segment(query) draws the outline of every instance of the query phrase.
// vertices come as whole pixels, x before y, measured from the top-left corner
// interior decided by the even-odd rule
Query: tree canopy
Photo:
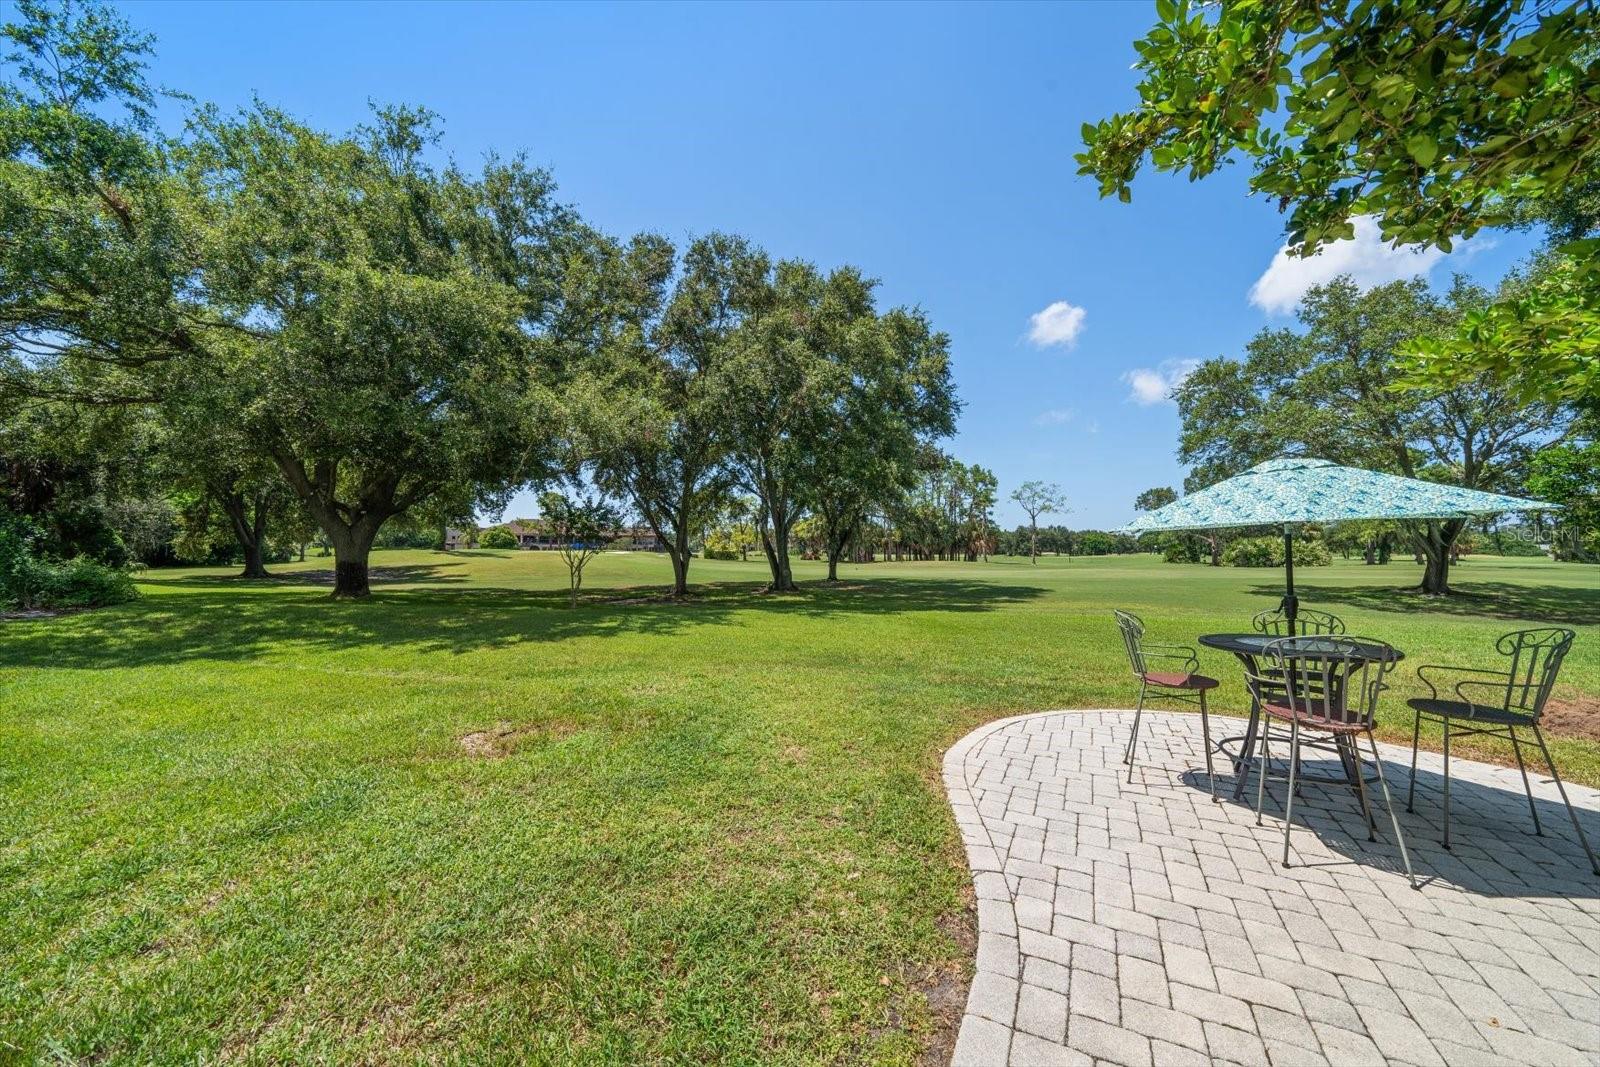
[[[668,548],[677,592],[686,592],[689,558],[739,489],[755,498],[751,525],[770,563],[773,589],[790,590],[789,532],[808,513],[824,531],[831,571],[874,512],[887,521],[919,485],[932,443],[953,432],[959,406],[950,380],[949,341],[918,308],[878,308],[875,281],[858,268],[775,258],[738,236],[712,233],[679,250],[653,233],[622,240],[598,232],[556,199],[552,177],[518,157],[493,157],[471,172],[447,160],[437,118],[422,108],[374,106],[370,121],[346,132],[320,130],[263,101],[231,113],[203,104],[185,107],[181,130],[167,132],[151,116],[161,94],[145,78],[152,43],[100,3],[56,7],[25,0],[3,32],[8,48],[0,111],[0,401],[40,405],[103,425],[137,424],[151,443],[172,543],[212,556],[231,534],[250,577],[263,577],[273,529],[305,539],[318,530],[335,555],[335,596],[366,596],[369,552],[391,521],[411,540],[501,508],[517,488],[584,483],[632,507]],[[960,465],[962,523],[980,527],[965,542],[987,551],[994,476]]]
[[[1066,510],[1066,497],[1058,484],[1032,480],[1023,483],[1012,492],[1011,498],[1029,516],[1030,534],[1030,559],[1036,562],[1038,554],[1038,531],[1037,520],[1040,515],[1055,514]]]
[[[518,162],[490,160],[481,176],[428,165],[423,152],[437,135],[430,115],[405,109],[380,109],[373,124],[342,138],[322,134],[260,106],[236,118],[203,112],[182,155],[185,177],[205,205],[206,256],[201,273],[214,304],[225,309],[248,331],[190,370],[194,379],[216,376],[227,382],[237,416],[334,544],[338,593],[364,595],[367,551],[383,522],[440,493],[466,487],[485,504],[546,473],[553,456],[532,387],[553,373],[555,350],[547,335],[559,286],[556,247],[569,235],[569,215],[553,201],[549,177]]]
[[[1139,107],[1084,127],[1080,171],[1098,178],[1102,194],[1130,200],[1133,179],[1147,157],[1157,169],[1202,178],[1235,158],[1253,165],[1250,187],[1289,213],[1286,236],[1295,253],[1309,256],[1329,241],[1352,236],[1355,218],[1371,215],[1389,241],[1444,248],[1480,230],[1534,217],[1571,218],[1579,190],[1591,190],[1600,159],[1600,10],[1586,0],[1445,0],[1353,0],[1315,5],[1285,0],[1227,0],[1219,5],[1157,0],[1158,24],[1137,43]],[[1592,397],[1600,378],[1600,240],[1572,242],[1534,283],[1465,314],[1452,334],[1417,339],[1407,384],[1427,389],[1464,382],[1491,370],[1524,396],[1553,400]]]
[[[1533,452],[1561,436],[1569,420],[1560,405],[1526,405],[1504,386],[1484,378],[1432,395],[1390,389],[1400,373],[1391,354],[1408,340],[1453,329],[1464,307],[1477,306],[1484,294],[1461,281],[1442,299],[1419,281],[1391,283],[1362,292],[1346,277],[1309,290],[1299,309],[1300,329],[1266,329],[1250,341],[1243,359],[1217,358],[1203,362],[1175,393],[1182,422],[1179,459],[1195,465],[1192,482],[1204,486],[1280,455],[1313,455],[1339,463],[1488,490],[1517,489]],[[1423,587],[1430,592],[1447,592],[1450,548],[1465,524],[1446,520],[1407,527],[1428,564]]]

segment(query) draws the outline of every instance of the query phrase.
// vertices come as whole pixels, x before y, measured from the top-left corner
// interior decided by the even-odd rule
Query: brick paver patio
[[[1273,1064],[1600,1064],[1600,880],[1591,873],[1548,777],[1534,779],[1545,837],[1534,836],[1518,772],[1462,760],[1452,761],[1453,854],[1439,846],[1440,757],[1422,754],[1414,816],[1403,811],[1410,750],[1381,746],[1422,890],[1410,889],[1381,809],[1378,842],[1369,843],[1355,798],[1347,788],[1308,783],[1295,803],[1294,868],[1281,867],[1282,782],[1260,828],[1249,805],[1227,801],[1227,761],[1218,760],[1218,804],[1206,792],[1198,715],[1146,712],[1132,785],[1119,759],[1131,726],[1131,712],[1051,712],[990,723],[964,738],[945,756],[944,779],[966,846],[978,899],[980,934],[976,971],[954,1058],[956,1064]],[[1600,842],[1600,792],[1568,786],[1592,841]],[[1213,733],[1235,733],[1242,720],[1213,717]]]

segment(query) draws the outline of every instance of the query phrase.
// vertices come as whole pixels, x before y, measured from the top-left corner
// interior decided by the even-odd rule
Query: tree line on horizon
[[[761,553],[775,589],[793,589],[792,549],[837,562],[869,555],[978,559],[1008,538],[993,525],[994,474],[940,452],[959,415],[946,339],[917,308],[879,308],[873,281],[853,266],[826,271],[717,232],[679,246],[658,235],[607,236],[558,199],[552,177],[519,157],[492,156],[473,171],[443,160],[437,118],[421,108],[383,107],[346,134],[317,130],[263,101],[235,113],[193,102],[176,134],[155,121],[164,95],[146,77],[154,45],[106,5],[20,1],[0,43],[0,455],[9,479],[0,510],[0,579],[10,586],[115,592],[120,561],[241,557],[258,578],[274,548],[323,540],[335,557],[335,596],[366,595],[370,549],[398,529],[435,529],[498,511],[521,486],[616,502],[658,533],[682,593],[695,551]],[[1367,289],[1341,278],[1306,293],[1296,327],[1262,330],[1241,353],[1207,360],[1175,389],[1189,490],[1285,452],[1554,500],[1566,507],[1556,540],[1570,559],[1600,554],[1600,127],[1600,61],[1593,4],[1502,5],[1476,0],[1437,9],[1386,1],[1354,7],[1160,1],[1157,26],[1138,44],[1139,106],[1084,128],[1083,171],[1125,201],[1141,164],[1202,178],[1231,157],[1253,164],[1252,186],[1286,211],[1291,254],[1309,255],[1371,217],[1390,241],[1439,246],[1497,225],[1541,229],[1545,245],[1492,291],[1458,280],[1441,294],[1414,280]],[[1467,524],[1435,521],[1395,530],[1425,561],[1424,590],[1443,594]],[[1035,560],[1061,502],[1056,487],[1027,482],[1010,495],[1029,516],[1026,551]]]

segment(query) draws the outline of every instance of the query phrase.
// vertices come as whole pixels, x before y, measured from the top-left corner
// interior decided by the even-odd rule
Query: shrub
[[[138,594],[131,577],[126,571],[112,568],[85,557],[62,561],[25,557],[10,572],[2,595],[10,607],[22,609],[69,607],[94,607],[125,602],[136,598]]]
[[[1246,538],[1232,541],[1223,552],[1223,562],[1229,566],[1244,567],[1262,567],[1283,566],[1284,554],[1281,542],[1273,538]]]
[[[709,560],[737,560],[741,558],[738,544],[732,531],[726,528],[714,529],[707,537],[702,550],[702,558]]]
[[[64,561],[43,554],[40,546],[43,538],[38,525],[26,517],[0,512],[0,604],[7,608],[25,610],[59,607],[92,607],[124,602],[138,595],[128,571],[82,556]]]
[[[494,527],[484,532],[479,539],[479,547],[487,549],[505,549],[518,547],[517,538],[508,530],[502,527]]]
[[[1188,534],[1162,534],[1159,543],[1165,561],[1171,563],[1200,563],[1203,557],[1201,539]]]
[[[1281,538],[1269,537],[1244,538],[1233,541],[1225,548],[1222,559],[1226,565],[1240,567],[1282,567],[1285,562],[1283,542]],[[1297,566],[1326,566],[1331,564],[1331,554],[1323,541],[1301,541],[1295,542],[1295,562]]]

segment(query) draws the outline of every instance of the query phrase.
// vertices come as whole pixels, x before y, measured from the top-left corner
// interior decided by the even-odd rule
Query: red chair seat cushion
[[[1207,690],[1216,688],[1220,683],[1215,679],[1203,675],[1172,672],[1145,672],[1141,678],[1149,684],[1169,688],[1191,690]]]
[[[1262,709],[1266,714],[1286,722],[1298,721],[1302,727],[1334,733],[1349,733],[1366,732],[1368,728],[1364,723],[1355,722],[1345,723],[1328,720],[1304,710],[1296,710],[1286,706],[1269,702],[1262,705]]]

